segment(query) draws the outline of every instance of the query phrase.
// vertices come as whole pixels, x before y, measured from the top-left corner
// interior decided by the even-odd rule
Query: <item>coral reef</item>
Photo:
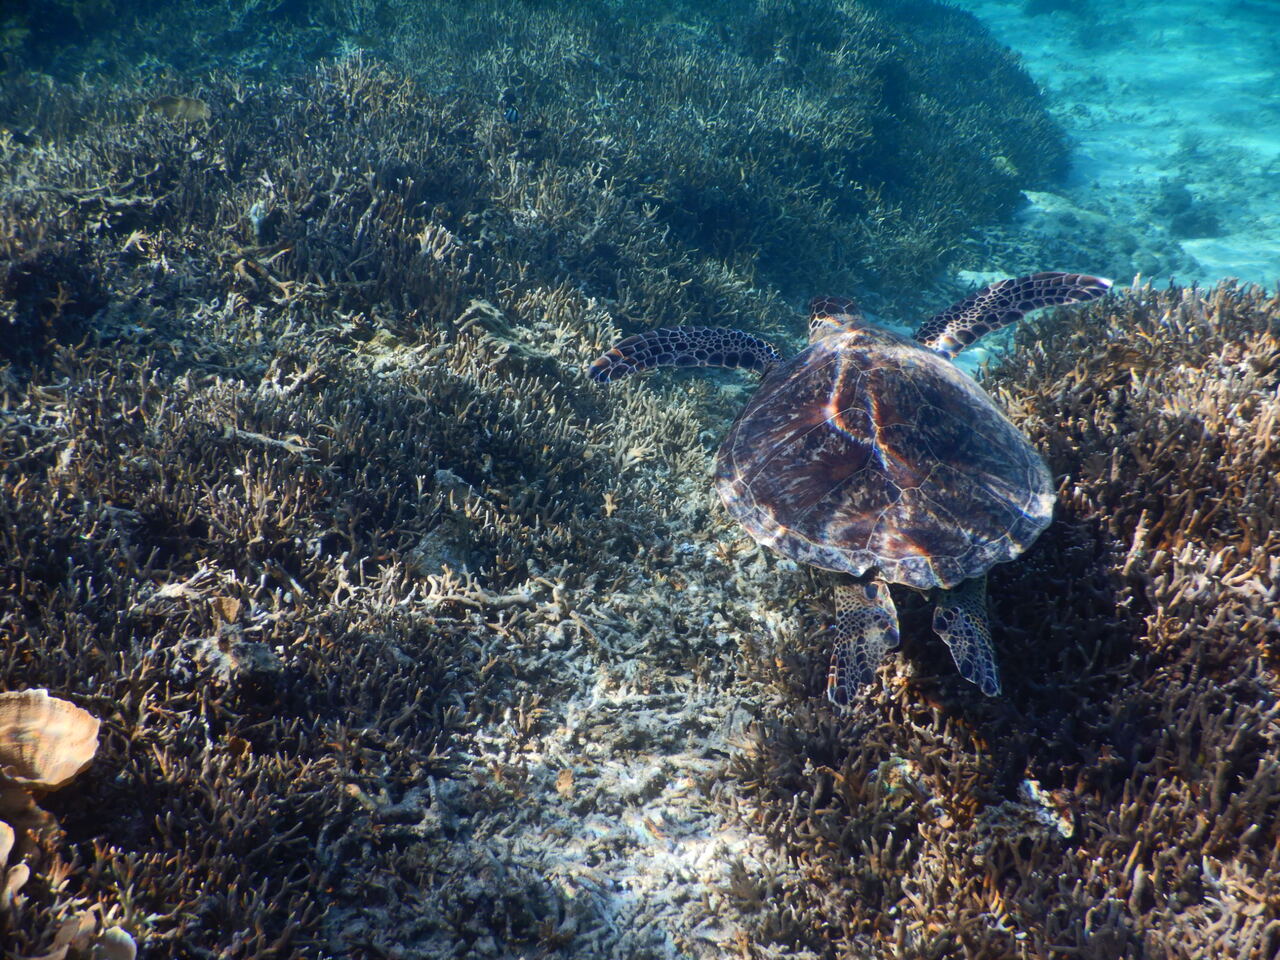
[[[439,0],[367,0],[354,4],[240,3],[143,5],[115,30],[105,26],[62,46],[39,46],[41,68],[63,77],[132,59],[148,78],[190,74],[193,69],[229,71],[240,78],[284,78],[311,67],[316,54],[364,50],[397,64],[435,95],[470,101],[468,121],[493,127],[494,148],[541,175],[610,182],[613,194],[735,271],[804,300],[815,289],[897,291],[931,278],[956,258],[975,227],[1008,217],[1022,202],[1021,189],[1048,187],[1066,168],[1066,140],[1045,112],[1040,93],[1010,52],[993,44],[974,18],[929,0],[827,0],[589,3],[544,4],[494,0],[463,5]],[[593,295],[619,300],[623,320],[636,316],[608,273],[621,238],[564,236],[556,219],[519,223],[533,260],[561,261]],[[138,70],[120,68],[130,82]]]
[[[1225,283],[1210,291],[1136,289],[1115,302],[1019,330],[1015,349],[989,372],[987,382],[1046,455],[1060,483],[1059,516],[1031,552],[991,576],[998,645],[1009,672],[1004,703],[988,704],[959,688],[936,653],[921,643],[916,670],[898,671],[849,729],[809,698],[821,687],[821,664],[797,658],[782,672],[762,657],[758,664],[781,710],[756,728],[751,747],[733,762],[741,793],[732,803],[786,854],[787,867],[776,875],[740,875],[728,897],[758,910],[755,939],[813,956],[1134,957],[1272,956],[1280,946],[1280,923],[1274,920],[1280,787],[1277,668],[1280,567],[1276,560],[1280,462],[1273,440],[1280,409],[1280,299]]]
[[[1253,292],[1140,293],[1061,325],[1030,328],[989,381],[1063,476],[1061,517],[1031,553],[992,578],[1007,699],[976,703],[932,644],[906,650],[900,672],[850,729],[820,702],[824,583],[748,543],[713,501],[709,458],[744,388],[730,379],[592,388],[582,368],[624,329],[703,321],[799,340],[804,323],[785,303],[792,285],[910,284],[901,309],[971,221],[1001,214],[1011,190],[1051,175],[1064,154],[1018,70],[960,15],[935,4],[814,2],[675,8],[604,46],[602,14],[544,3],[474,3],[426,48],[444,4],[396,26],[378,18],[405,5],[137,5],[151,39],[99,23],[83,44],[30,46],[64,76],[113,42],[191,51],[198,36],[218,74],[120,67],[115,82],[60,81],[11,68],[0,98],[0,688],[45,688],[101,718],[94,765],[40,803],[55,820],[7,849],[4,934],[19,956],[145,953],[180,958],[618,956],[1051,954],[1050,945],[1134,957],[1151,937],[1247,955],[1274,948],[1265,871],[1274,868],[1274,576],[1275,461],[1262,427],[1274,416],[1276,305]],[[392,66],[360,54],[298,70],[338,9],[380,13],[365,24]],[[987,60],[1017,98],[999,131],[975,85],[937,83],[952,57]],[[247,39],[300,38],[295,61],[262,71]],[[926,634],[921,608],[903,603],[904,636]],[[969,165],[969,181],[935,167],[949,156]]]
[[[675,235],[736,265],[745,262],[797,298],[851,281],[892,290],[928,277],[955,255],[972,225],[1007,216],[1021,201],[1019,189],[1051,182],[1065,168],[1065,142],[1043,114],[1038,92],[1007,53],[991,46],[971,18],[931,2],[718,3],[622,5],[626,29],[594,12],[551,22],[536,7],[508,16],[502,28],[511,47],[488,52],[487,24],[439,16],[391,45],[399,63],[433,63],[424,83],[440,77],[478,92],[499,89],[525,133],[537,132],[541,154],[552,136],[560,159],[593,164],[625,184],[637,184]],[[449,37],[442,49],[485,49],[464,77],[443,60],[439,36]],[[571,152],[559,138],[576,129],[593,148]],[[987,83],[1007,92],[1007,100],[992,101]]]
[[[705,516],[703,409],[713,390],[625,391],[606,408],[588,387],[581,363],[618,335],[609,309],[583,291],[554,251],[609,240],[616,255],[597,262],[638,311],[673,319],[705,308],[766,322],[785,315],[779,299],[665,237],[665,228],[589,171],[552,173],[516,159],[504,120],[478,122],[469,102],[427,97],[403,76],[354,58],[289,87],[222,80],[189,91],[212,108],[209,122],[145,110],[161,90],[16,81],[0,93],[7,117],[29,111],[30,143],[4,142],[0,373],[0,680],[6,689],[41,685],[90,706],[103,722],[95,770],[48,800],[59,827],[40,837],[5,931],[20,955],[56,952],[115,926],[167,956],[480,955],[598,943],[601,957],[670,936],[645,897],[624,905],[613,892],[629,878],[659,889],[631,852],[666,842],[639,820],[621,834],[563,845],[559,875],[532,838],[545,833],[544,810],[599,826],[640,800],[697,792],[689,777],[727,750],[724,739],[667,737],[666,728],[715,730],[734,712],[723,665],[701,666],[702,623],[673,612],[668,592],[691,582],[705,555],[676,548],[669,532]],[[621,742],[594,758],[580,747],[602,710],[620,718]],[[533,804],[522,829],[513,813],[549,777],[561,806]],[[715,819],[705,808],[677,824],[652,811],[654,828],[686,831]],[[655,850],[652,868],[691,880],[694,865]],[[718,695],[683,696],[692,667]],[[661,908],[676,917],[694,905],[682,895]],[[617,925],[625,913],[649,912],[645,924]],[[732,632],[718,609],[718,648]]]

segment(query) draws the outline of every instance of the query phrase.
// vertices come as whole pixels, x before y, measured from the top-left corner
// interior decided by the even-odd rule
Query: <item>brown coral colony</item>
[[[631,0],[627,4],[374,0],[353,4],[116,4],[19,1],[0,38],[0,692],[0,953],[27,958],[316,958],[699,957],[1271,960],[1280,950],[1280,683],[1280,297],[1252,287],[1134,288],[1023,324],[975,379],[1048,465],[1040,538],[989,574],[989,621],[1003,692],[983,698],[930,635],[929,603],[906,589],[897,594],[903,648],[841,716],[822,698],[831,646],[828,580],[762,549],[715,500],[715,447],[754,389],[748,373],[594,387],[583,364],[632,334],[687,325],[741,330],[712,346],[755,368],[802,349],[801,304],[814,291],[845,290],[886,321],[909,323],[966,294],[937,278],[974,263],[974,236],[1062,173],[1068,147],[1030,77],[969,15],[931,0]]]

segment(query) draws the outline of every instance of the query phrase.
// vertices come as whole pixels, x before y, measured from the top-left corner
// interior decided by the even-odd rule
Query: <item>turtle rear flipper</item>
[[[888,585],[882,580],[837,585],[835,590],[836,612],[836,644],[832,654],[828,677],[827,698],[843,710],[852,705],[857,687],[872,682],[877,667],[887,652],[898,645],[899,637],[897,614]]]
[[[988,696],[998,696],[1001,690],[998,671],[993,653],[989,623],[986,610],[986,575],[967,580],[951,590],[941,591],[936,602],[933,619],[933,628],[948,646],[958,670],[964,678],[974,683]]]
[[[588,371],[589,377],[598,382],[609,382],[657,366],[743,368],[762,371],[780,359],[780,353],[767,341],[742,331],[726,328],[704,327],[670,327],[651,330],[625,338],[593,362]]]
[[[950,358],[983,336],[1019,320],[1028,313],[1039,308],[1093,300],[1106,294],[1112,285],[1112,281],[1094,276],[1056,272],[1042,272],[1027,276],[999,281],[975,293],[924,322],[912,337],[924,346]]]

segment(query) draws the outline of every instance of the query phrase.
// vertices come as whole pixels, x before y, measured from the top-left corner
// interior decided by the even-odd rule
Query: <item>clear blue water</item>
[[[1072,172],[1055,197],[1036,197],[1022,221],[1030,232],[1064,229],[1062,211],[1109,220],[1109,234],[1134,247],[1133,269],[1208,284],[1228,275],[1273,288],[1280,275],[1280,4],[1271,0],[1184,0],[1114,3],[1055,0],[956,0],[955,5],[976,14],[999,40],[1019,53],[1032,77],[1048,93],[1052,112],[1074,141]],[[1186,257],[1169,257],[1171,247]]]

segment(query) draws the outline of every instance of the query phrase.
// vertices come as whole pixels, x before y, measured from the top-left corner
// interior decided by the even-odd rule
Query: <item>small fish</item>
[[[197,98],[181,96],[166,95],[152,100],[147,105],[148,109],[171,120],[201,121],[208,121],[212,115],[207,102]]]

